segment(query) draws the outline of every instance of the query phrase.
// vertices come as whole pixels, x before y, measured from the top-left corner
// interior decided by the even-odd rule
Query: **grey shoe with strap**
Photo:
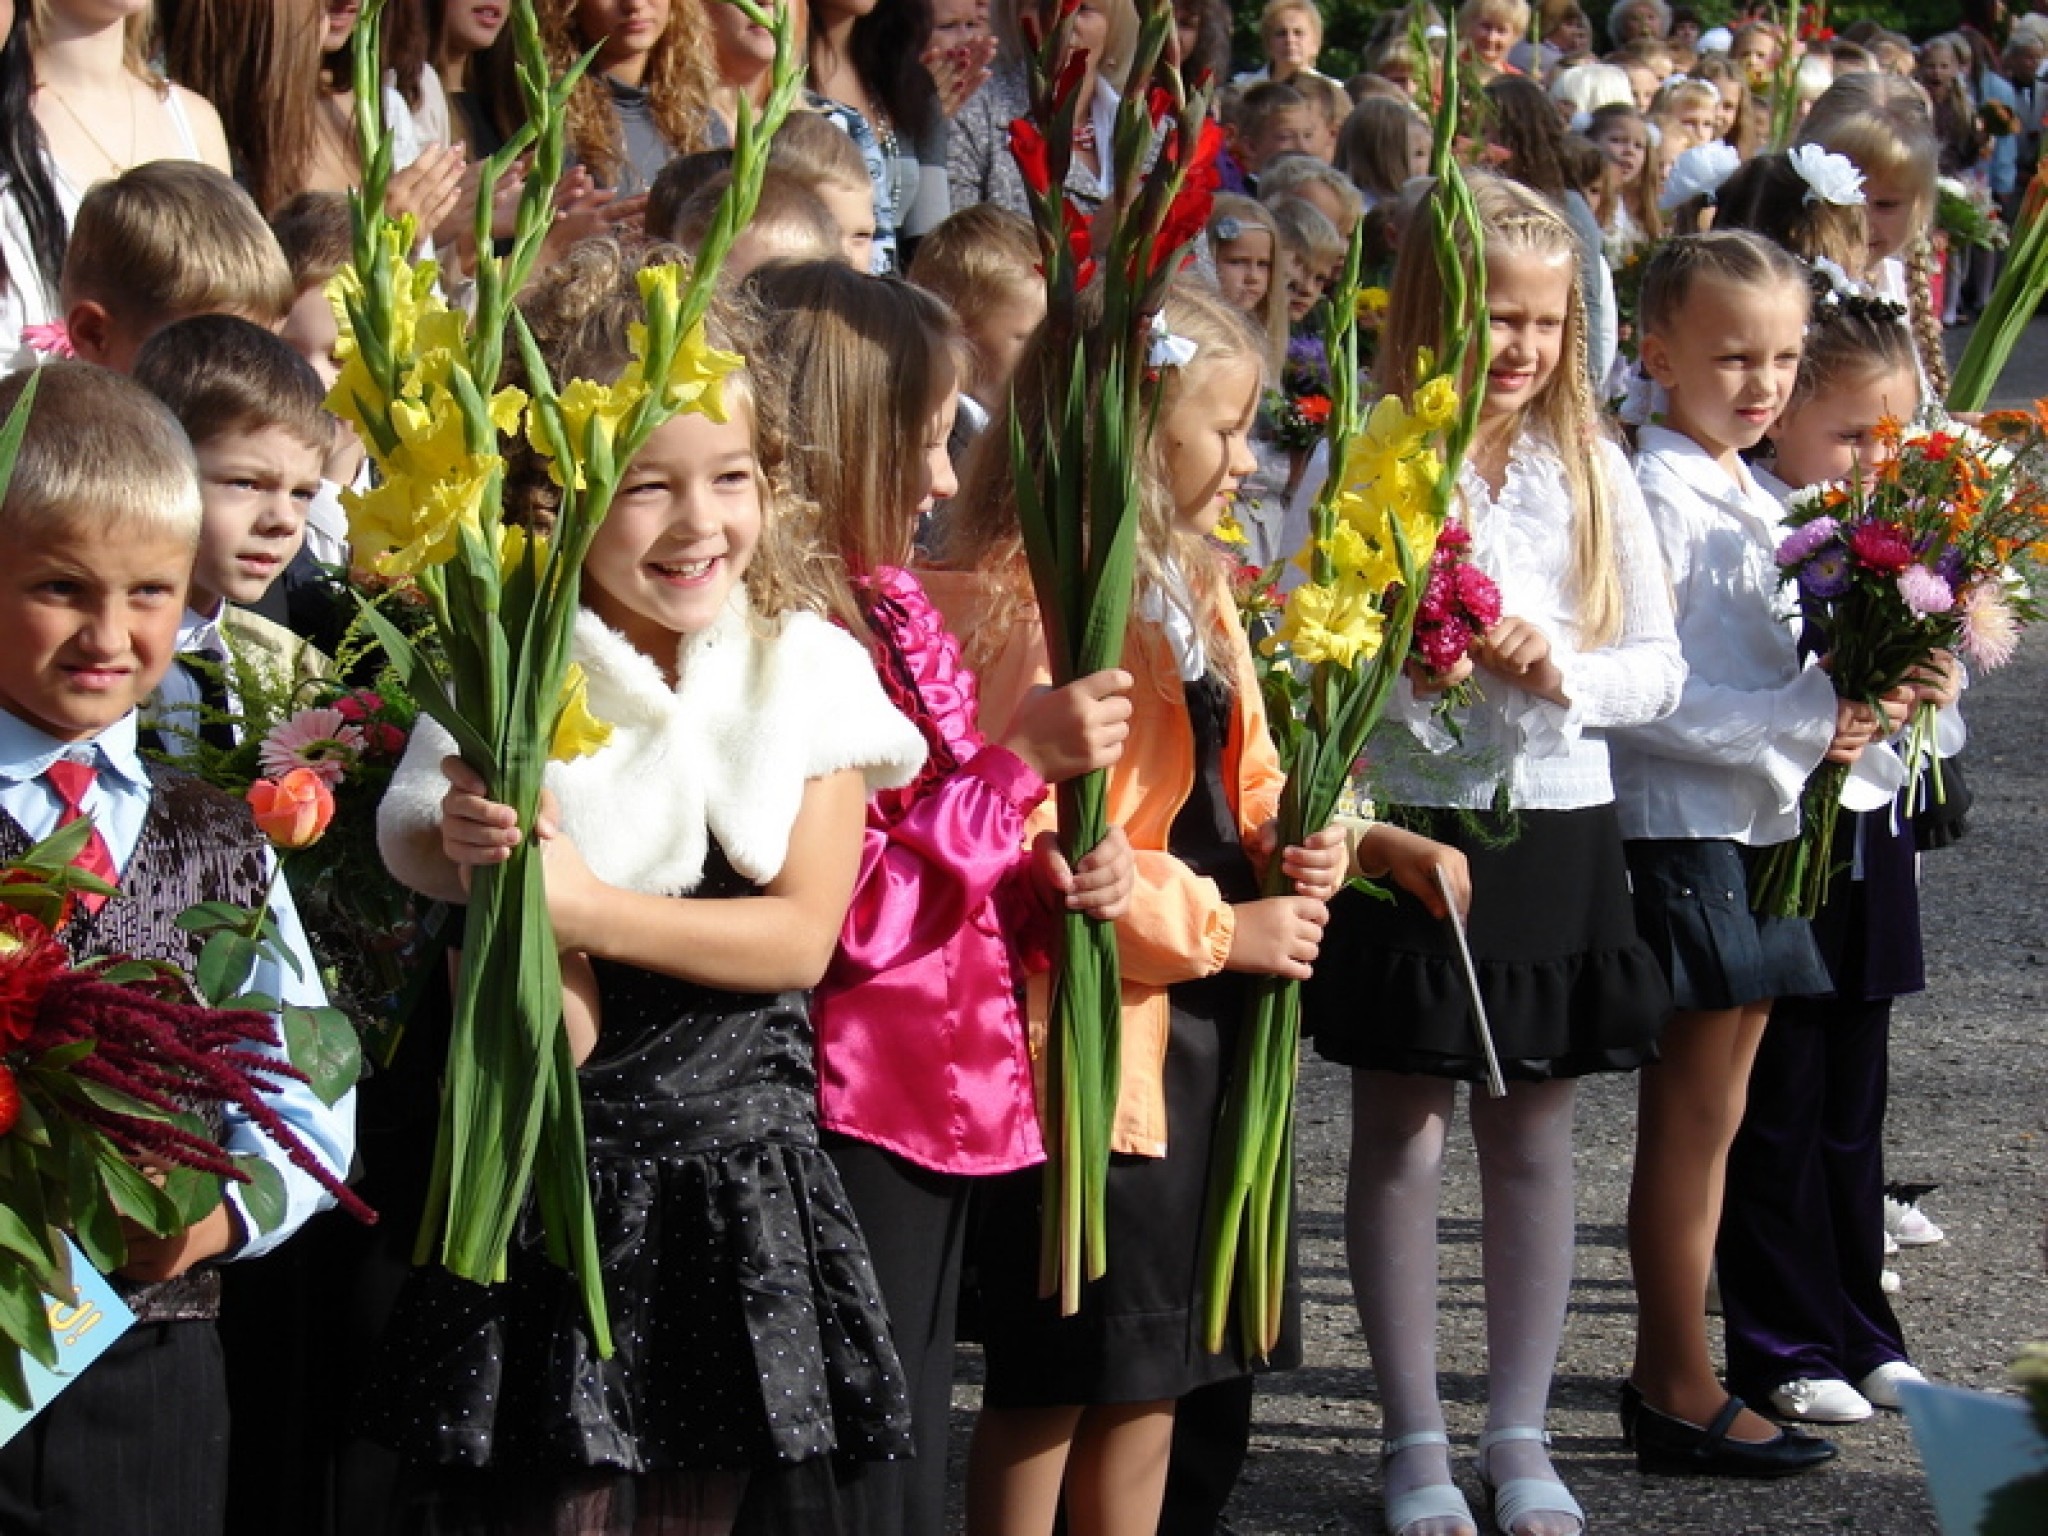
[[[1562,1482],[1554,1478],[1516,1477],[1496,1485],[1489,1475],[1489,1452],[1497,1445],[1514,1442],[1538,1442],[1547,1450],[1552,1440],[1547,1431],[1537,1426],[1511,1426],[1484,1432],[1478,1443],[1479,1476],[1491,1499],[1494,1525],[1503,1536],[1525,1536],[1520,1527],[1530,1517],[1543,1514],[1559,1515],[1577,1521],[1577,1530],[1583,1534],[1588,1526],[1583,1509]]]
[[[1477,1526],[1469,1505],[1461,1491],[1451,1482],[1424,1485],[1397,1496],[1389,1495],[1384,1500],[1384,1524],[1389,1536],[1407,1536],[1414,1528],[1432,1520],[1461,1522],[1463,1527],[1477,1535]],[[1404,1451],[1428,1446],[1441,1446],[1448,1452],[1449,1436],[1442,1430],[1414,1432],[1382,1443],[1382,1468]]]

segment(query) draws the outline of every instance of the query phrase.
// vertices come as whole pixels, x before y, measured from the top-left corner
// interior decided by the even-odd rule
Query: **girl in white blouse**
[[[1480,432],[1461,478],[1461,509],[1476,564],[1500,586],[1503,616],[1448,674],[1409,673],[1392,718],[1374,738],[1378,790],[1408,825],[1460,850],[1471,866],[1470,940],[1507,1094],[1470,1098],[1484,1197],[1483,1238],[1489,1348],[1489,1416],[1479,1455],[1499,1529],[1513,1536],[1572,1536],[1585,1518],[1550,1466],[1543,1424],[1573,1270],[1573,1080],[1589,1072],[1632,1069],[1651,1059],[1668,1005],[1655,959],[1635,938],[1602,731],[1659,717],[1677,703],[1684,673],[1653,537],[1623,455],[1602,437],[1585,366],[1586,326],[1575,233],[1555,207],[1515,182],[1473,177],[1484,225],[1491,346]],[[1391,902],[1340,896],[1306,1001],[1306,1019],[1322,1054],[1355,1069],[1347,1232],[1354,1288],[1382,1394],[1386,1447],[1385,1525],[1397,1536],[1471,1536],[1472,1515],[1452,1482],[1435,1363],[1438,1187],[1458,1080],[1480,1081],[1486,1062],[1446,914],[1398,892]],[[1414,219],[1400,257],[1381,352],[1387,389],[1406,391],[1419,348],[1442,356],[1441,292],[1426,219]],[[1466,682],[1471,695],[1442,715],[1437,695]]]
[[[1642,288],[1643,366],[1669,396],[1664,425],[1642,429],[1637,471],[1676,599],[1678,635],[1690,670],[1678,708],[1663,719],[1616,735],[1613,771],[1640,931],[1668,973],[1675,1007],[1658,1064],[1643,1073],[1629,1227],[1638,1309],[1635,1363],[1622,1397],[1622,1426],[1644,1472],[1769,1477],[1814,1467],[1835,1455],[1829,1443],[1773,1426],[1723,1389],[1709,1356],[1703,1307],[1730,1145],[1742,1117],[1749,1074],[1774,998],[1825,993],[1832,985],[1805,920],[1753,915],[1747,875],[1756,850],[1796,836],[1800,790],[1822,758],[1851,762],[1878,728],[1869,706],[1839,699],[1821,666],[1803,666],[1774,554],[1782,534],[1779,503],[1751,477],[1740,456],[1758,443],[1791,396],[1810,307],[1805,270],[1782,249],[1748,231],[1722,230],[1667,241],[1652,259]]]

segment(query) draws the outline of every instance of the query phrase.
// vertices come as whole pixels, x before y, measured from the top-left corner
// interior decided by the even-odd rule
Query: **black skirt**
[[[1489,813],[1403,808],[1401,824],[1466,853],[1471,871],[1470,943],[1502,1072],[1509,1079],[1542,1080],[1632,1069],[1654,1060],[1670,1001],[1663,974],[1635,932],[1617,819],[1611,805],[1575,810]],[[1304,1028],[1324,1058],[1352,1067],[1480,1081],[1486,1073],[1483,1053],[1452,929],[1406,892],[1393,890],[1391,900],[1350,890],[1338,896],[1313,978],[1304,987]]]
[[[1677,1008],[1715,1012],[1779,998],[1827,994],[1834,987],[1810,923],[1803,918],[1763,917],[1751,911],[1750,873],[1762,851],[1724,839],[1634,840],[1626,845],[1638,928],[1666,973]]]

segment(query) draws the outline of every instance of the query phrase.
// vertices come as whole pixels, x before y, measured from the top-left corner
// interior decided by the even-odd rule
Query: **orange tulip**
[[[308,768],[298,768],[277,779],[259,779],[250,785],[246,795],[259,828],[277,849],[294,850],[308,847],[322,836],[336,812],[332,792],[318,774]]]

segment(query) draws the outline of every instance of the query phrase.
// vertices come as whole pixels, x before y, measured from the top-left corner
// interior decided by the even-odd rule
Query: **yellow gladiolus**
[[[1248,536],[1232,510],[1225,510],[1212,532],[1212,537],[1220,543],[1233,548],[1248,547]]]
[[[1454,422],[1461,405],[1454,382],[1448,375],[1438,375],[1425,382],[1416,393],[1414,415],[1418,428],[1427,435],[1434,436],[1448,430]]]
[[[565,762],[596,753],[608,743],[613,729],[608,723],[599,720],[589,711],[587,679],[580,664],[571,662],[564,676],[561,705],[551,743],[550,755],[552,759]]]
[[[481,506],[491,475],[503,465],[495,455],[470,459],[462,470],[428,482],[400,474],[366,493],[343,492],[343,500],[350,516],[351,540],[361,549],[374,552],[371,565],[381,574],[392,577],[411,576],[425,568],[444,564],[456,554],[464,524],[480,529]]]
[[[536,565],[544,565],[548,557],[548,541],[545,536],[531,533],[519,524],[505,523],[500,525],[498,554],[501,580],[522,566],[530,545],[534,548]]]
[[[1388,309],[1390,298],[1388,290],[1378,287],[1369,287],[1359,290],[1356,305],[1356,313],[1359,321],[1369,323],[1374,321]]]
[[[699,412],[718,424],[728,420],[723,391],[723,379],[745,366],[744,356],[716,348],[709,344],[704,324],[700,318],[681,339],[665,384],[664,401],[676,412]]]
[[[566,457],[577,461],[575,486],[580,489],[587,483],[579,462],[592,420],[606,437],[615,441],[625,417],[643,397],[644,387],[639,381],[636,370],[630,369],[612,386],[584,378],[573,379],[557,398],[567,442],[555,443],[547,418],[537,409],[527,415],[528,441],[546,460],[550,476],[559,485],[566,485],[559,462]]]
[[[1341,580],[1335,585],[1304,584],[1289,596],[1278,632],[1265,644],[1269,653],[1284,644],[1294,659],[1312,665],[1328,661],[1350,670],[1378,653],[1383,633],[1383,618],[1370,591],[1355,581]]]

